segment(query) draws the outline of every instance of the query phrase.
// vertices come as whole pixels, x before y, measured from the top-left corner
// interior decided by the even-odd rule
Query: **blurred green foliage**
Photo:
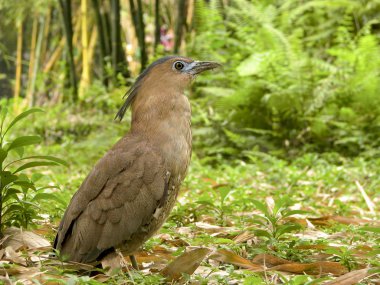
[[[192,55],[199,58],[210,57],[225,64],[222,73],[199,79],[196,89],[197,104],[195,110],[195,125],[204,127],[196,129],[195,135],[203,138],[197,140],[199,148],[203,149],[203,156],[219,154],[226,156],[248,156],[254,150],[262,150],[283,155],[292,155],[304,151],[319,151],[334,150],[347,155],[355,155],[380,144],[378,133],[380,129],[380,78],[379,13],[380,3],[376,1],[257,1],[235,0],[227,7],[220,7],[220,1],[196,2],[196,35],[188,49]]]

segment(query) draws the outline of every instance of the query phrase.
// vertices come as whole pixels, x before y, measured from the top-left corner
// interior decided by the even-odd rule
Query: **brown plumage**
[[[126,254],[132,254],[162,226],[174,205],[181,183],[185,177],[191,155],[191,130],[190,125],[191,111],[189,102],[183,91],[198,73],[219,66],[212,62],[199,62],[183,57],[164,57],[155,62],[142,73],[126,95],[127,99],[116,117],[122,119],[127,109],[131,104],[132,110],[131,130],[110,149],[96,164],[73,197],[60,224],[54,244],[54,247],[70,260],[79,262],[88,263],[96,261],[119,248]]]

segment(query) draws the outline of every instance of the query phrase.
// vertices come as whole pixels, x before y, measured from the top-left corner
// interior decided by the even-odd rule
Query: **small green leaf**
[[[3,171],[1,172],[0,173],[0,179],[1,177],[0,184],[0,188],[2,189],[7,185],[17,180],[18,178],[18,176],[14,175],[9,171]]]
[[[264,52],[260,53],[255,53],[250,56],[241,62],[237,68],[236,69],[240,77],[241,76],[245,76],[258,75],[263,71],[261,70],[265,69],[268,64],[270,56],[270,52]]]
[[[8,112],[8,108],[5,106],[0,106],[0,111],[1,109],[0,114],[0,118],[2,123],[4,121],[6,116]]]
[[[20,147],[12,149],[17,153],[20,159],[23,157],[24,153],[24,147]]]
[[[364,231],[368,232],[379,233],[380,233],[380,227],[375,227],[365,226],[358,229]]]
[[[43,200],[52,200],[58,202],[63,205],[65,205],[65,202],[58,198],[55,194],[49,193],[37,193],[32,199],[31,201],[35,201],[35,202]]]
[[[310,214],[310,212],[302,210],[291,210],[289,211],[285,211],[282,215],[282,217],[287,217],[298,214]]]
[[[33,161],[35,162],[31,162],[25,163],[25,164],[21,166],[12,173],[16,173],[26,169],[35,167],[44,166],[56,166],[60,164],[56,162],[44,161]]]
[[[25,146],[30,145],[36,144],[41,142],[41,140],[40,136],[23,136],[16,138],[14,141],[10,143],[7,150],[9,151],[13,149]]]
[[[40,173],[34,173],[33,175],[32,173],[31,181],[34,183],[41,179],[44,175]]]
[[[232,189],[229,187],[222,187],[220,188],[219,189],[219,190],[222,202],[226,201],[225,200],[231,192]]]
[[[265,237],[270,238],[272,237],[270,233],[264,230],[255,230],[254,232],[256,236],[261,236]]]
[[[16,198],[18,193],[21,193],[21,191],[17,189],[13,188],[8,188],[3,197],[2,203],[4,203],[11,199],[12,198]]]
[[[8,126],[4,133],[4,135],[19,121],[33,113],[40,112],[45,112],[42,109],[38,108],[32,108],[28,110],[24,112],[23,112],[14,118],[13,120]]]
[[[1,148],[0,149],[0,165],[3,163],[6,158],[8,154],[8,152]]]
[[[297,230],[301,228],[301,226],[297,224],[293,224],[289,225],[282,225],[278,226],[276,233],[276,237],[280,237],[282,235],[286,233],[289,233],[295,230]]]
[[[259,211],[260,211],[267,216],[271,216],[270,215],[267,208],[264,204],[257,200],[251,200],[251,201]]]
[[[212,239],[213,243],[216,244],[233,244],[234,242],[233,240],[225,238],[216,238]]]
[[[30,156],[23,158],[24,160],[27,159],[40,159],[52,161],[65,166],[68,166],[68,163],[64,160],[53,156],[41,155],[37,155],[35,156]]]
[[[32,182],[18,179],[18,180],[14,182],[14,184],[22,187],[22,189],[31,189],[36,190],[35,186]]]

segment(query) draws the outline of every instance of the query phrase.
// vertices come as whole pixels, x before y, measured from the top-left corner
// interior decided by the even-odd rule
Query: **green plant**
[[[217,214],[218,222],[223,226],[225,226],[225,214],[229,206],[225,204],[227,198],[234,192],[231,186],[229,185],[221,184],[216,186],[214,190],[216,194],[216,200],[212,198],[214,197],[208,196],[203,196],[199,199],[197,201],[198,204],[204,205],[210,208]]]
[[[326,253],[331,254],[333,255],[333,259],[338,261],[343,265],[350,271],[351,271],[357,268],[358,264],[358,263],[354,255],[354,254],[353,250],[345,246],[342,246],[338,248],[330,248],[326,250]]]
[[[255,230],[255,234],[262,237],[266,238],[270,241],[275,240],[279,240],[283,235],[299,229],[302,227],[298,224],[286,221],[286,219],[296,214],[304,214],[308,212],[301,210],[289,210],[290,203],[288,197],[283,197],[275,202],[274,205],[270,205],[270,203],[265,204],[257,200],[250,200],[255,205],[256,209],[260,211],[262,215],[253,214],[253,222],[260,225],[264,228],[262,229]]]
[[[26,119],[29,115],[41,112],[43,110],[36,108],[32,108],[16,116],[6,127],[5,122],[8,113],[8,109],[3,104],[0,111],[0,187],[0,222],[1,226],[0,231],[1,236],[5,226],[10,226],[12,225],[26,227],[32,223],[34,219],[39,218],[39,202],[48,199],[55,199],[54,195],[44,191],[49,188],[54,188],[54,186],[37,187],[36,183],[43,175],[40,173],[29,174],[26,170],[41,166],[53,166],[66,164],[63,160],[52,156],[38,155],[24,156],[24,151],[25,147],[38,144],[42,139],[38,136],[19,136],[7,141],[13,127],[22,120]],[[18,159],[13,156],[18,154]]]
[[[377,136],[380,118],[379,99],[377,92],[380,87],[379,72],[380,68],[378,31],[373,27],[379,23],[375,16],[378,5],[371,1],[364,9],[354,1],[308,1],[286,0],[280,4],[275,1],[258,1],[236,0],[224,9],[217,4],[221,1],[212,0],[207,6],[201,0],[196,11],[197,35],[190,46],[190,53],[197,57],[210,57],[223,63],[223,72],[203,78],[196,83],[196,94],[208,116],[203,120],[204,112],[194,109],[195,123],[202,122],[203,134],[198,135],[199,141],[195,140],[194,145],[201,147],[205,157],[211,154],[227,157],[234,156],[245,157],[247,152],[258,146],[260,150],[281,152],[318,151],[332,150],[348,155],[353,155],[380,144]],[[334,17],[338,13],[343,17]]]

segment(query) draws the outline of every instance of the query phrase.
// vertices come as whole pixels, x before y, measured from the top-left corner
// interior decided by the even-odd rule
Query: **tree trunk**
[[[143,19],[143,11],[142,2],[141,0],[137,0],[137,4],[138,8],[137,13],[137,19],[139,30],[139,34],[138,36],[140,48],[141,70],[141,71],[145,69],[147,62],[147,56],[145,40],[145,27]]]
[[[114,84],[118,84],[117,80],[117,76],[120,72],[125,78],[129,77],[129,74],[127,62],[125,58],[125,55],[123,51],[121,37],[120,9],[120,0],[111,0],[111,27],[112,49],[112,65],[114,73]]]
[[[154,49],[155,53],[157,48],[160,43],[160,10],[159,8],[160,2],[159,0],[155,0],[155,34]]]
[[[78,100],[78,92],[76,75],[76,71],[73,52],[73,43],[72,45],[73,37],[72,19],[71,6],[71,0],[59,0],[63,21],[64,27],[64,31],[66,39],[66,44],[68,52],[68,56],[69,70],[67,71],[70,79],[70,82],[73,93],[72,92],[73,97],[72,98],[74,102]]]
[[[176,23],[175,34],[174,53],[178,53],[180,49],[181,44],[183,35],[183,30],[186,22],[187,10],[187,0],[180,0],[178,2]]]
[[[88,45],[89,43],[87,25],[87,18],[88,14],[87,13],[88,5],[87,0],[81,0],[81,33],[82,55],[82,74],[80,83],[79,96],[79,97],[83,96],[83,92],[88,86],[90,82],[89,56]]]
[[[147,61],[147,55],[145,45],[145,29],[143,19],[142,3],[141,0],[137,0],[137,11],[135,5],[134,0],[130,0],[129,2],[130,4],[130,8],[132,16],[133,23],[135,28],[135,32],[138,42],[139,46],[140,56],[141,70],[145,69],[145,68]]]
[[[22,55],[23,35],[23,24],[22,22],[18,22],[17,27],[17,50],[16,67],[15,86],[14,90],[14,94],[15,102],[14,107],[16,110],[17,102],[18,97],[19,99],[20,94],[21,84],[22,64]]]
[[[104,30],[104,28],[102,22],[102,17],[100,12],[100,8],[99,1],[97,0],[92,0],[92,4],[95,12],[95,17],[98,34],[99,43],[100,49],[100,53],[101,79],[104,85],[108,87],[108,81],[106,75],[106,61],[105,57],[108,55],[106,45],[107,47],[106,36]]]

